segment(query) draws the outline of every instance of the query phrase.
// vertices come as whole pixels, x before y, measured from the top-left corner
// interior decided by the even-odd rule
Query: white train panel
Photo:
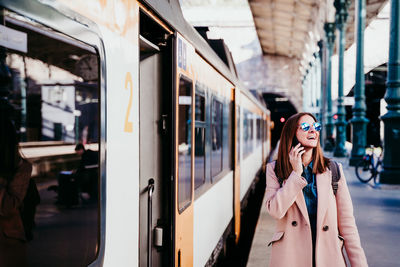
[[[194,232],[194,257],[193,262],[195,267],[204,266],[225,230],[229,223],[233,215],[233,208],[232,204],[233,194],[233,172],[231,172],[220,180],[209,190],[195,201],[194,206]]]
[[[253,154],[252,152],[249,156],[242,160],[241,164],[241,168],[240,193],[240,199],[241,201],[247,192],[249,187],[254,179],[256,175],[256,174],[260,168],[262,163],[261,156],[262,158],[262,148],[261,146],[259,147],[254,149]]]
[[[106,44],[107,70],[107,185],[107,206],[106,218],[107,224],[105,258],[105,266],[134,266],[138,264],[139,224],[139,129],[139,104],[138,79],[139,75],[138,68],[138,43],[133,44],[119,37],[105,28],[103,35]],[[122,246],[114,244],[125,244]]]

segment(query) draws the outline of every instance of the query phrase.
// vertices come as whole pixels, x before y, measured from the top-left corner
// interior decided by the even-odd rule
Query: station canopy
[[[323,39],[325,34],[323,28],[326,21],[334,22],[335,9],[333,5],[333,0],[249,0],[250,5],[257,33],[262,49],[264,55],[270,55],[285,56],[294,59],[298,65],[300,72],[304,75],[306,69],[314,53],[320,51],[317,44],[319,40]],[[354,43],[355,9],[356,1],[350,0],[351,3],[348,12],[346,39],[346,49]],[[384,6],[388,0],[366,0],[366,27],[373,20]]]

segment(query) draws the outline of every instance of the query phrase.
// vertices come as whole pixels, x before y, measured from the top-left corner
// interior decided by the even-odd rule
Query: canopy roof
[[[250,5],[257,33],[264,55],[274,55],[285,56],[293,59],[298,62],[299,70],[303,75],[312,58],[313,54],[319,50],[317,44],[324,36],[323,26],[326,21],[334,22],[334,13],[333,0],[249,0]],[[383,7],[387,0],[366,0],[366,9],[367,13],[366,22],[367,26]],[[350,5],[349,12],[346,36],[346,49],[354,42],[354,24],[355,1],[353,0]]]

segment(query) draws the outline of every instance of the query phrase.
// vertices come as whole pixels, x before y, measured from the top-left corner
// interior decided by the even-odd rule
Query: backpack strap
[[[335,197],[338,189],[338,183],[341,177],[341,176],[338,163],[336,161],[330,160],[330,162],[329,167],[332,173],[332,179],[331,184]]]

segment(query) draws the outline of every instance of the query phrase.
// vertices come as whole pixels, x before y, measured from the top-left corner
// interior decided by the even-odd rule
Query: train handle
[[[154,180],[152,177],[150,180],[149,178],[147,190],[148,190],[148,250],[147,257],[148,255],[147,267],[152,267],[152,200],[154,189]]]

